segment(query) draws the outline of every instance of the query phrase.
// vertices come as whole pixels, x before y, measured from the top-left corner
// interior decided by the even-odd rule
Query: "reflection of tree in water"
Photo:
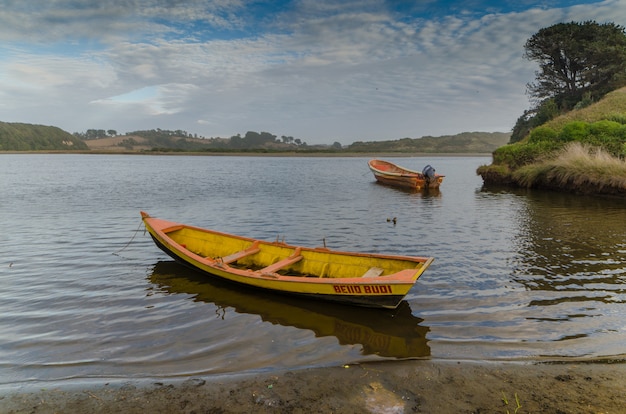
[[[617,301],[616,295],[625,292],[626,274],[626,208],[623,200],[584,197],[568,194],[541,192],[528,192],[526,199],[526,210],[519,219],[519,233],[516,241],[519,255],[513,259],[513,280],[524,285],[527,289],[535,291],[556,291],[569,293],[530,303],[541,306],[565,302],[586,301]]]
[[[413,358],[430,356],[430,351],[426,337],[430,328],[418,325],[424,320],[413,315],[409,304],[404,300],[396,310],[371,309],[309,300],[242,287],[205,276],[172,261],[157,263],[150,278],[150,282],[158,286],[157,291],[166,294],[184,294],[191,295],[194,302],[213,303],[216,307],[217,317],[228,324],[228,312],[235,312],[260,316],[262,320],[274,324],[312,330],[317,337],[335,336],[341,344],[363,344],[363,353],[395,358]]]

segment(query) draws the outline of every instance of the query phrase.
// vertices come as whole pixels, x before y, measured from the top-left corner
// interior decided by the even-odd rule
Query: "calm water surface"
[[[416,358],[496,360],[591,359],[624,359],[626,338],[626,201],[539,192],[483,189],[475,168],[491,162],[489,157],[396,158],[397,163],[420,170],[428,162],[447,178],[438,194],[409,193],[376,184],[364,158],[315,158],[69,155],[21,155],[0,154],[0,386],[7,387],[71,381],[166,378],[267,371],[342,364],[368,360]],[[157,249],[141,226],[140,209],[162,218],[268,240],[283,239],[292,243],[349,250],[431,256],[437,258],[396,311],[362,309],[257,293],[211,280],[178,265]]]

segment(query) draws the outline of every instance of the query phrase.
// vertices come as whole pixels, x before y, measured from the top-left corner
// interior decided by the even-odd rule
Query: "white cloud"
[[[512,13],[487,14],[477,18],[465,13],[431,20],[398,18],[375,1],[347,3],[301,1],[284,13],[275,14],[273,21],[259,22],[257,35],[208,38],[206,32],[186,32],[185,23],[210,22],[212,30],[242,27],[242,1],[202,2],[170,2],[163,0],[112,1],[105,8],[88,1],[83,9],[71,10],[75,2],[44,2],[48,5],[66,4],[57,11],[52,5],[38,12],[20,1],[0,17],[0,38],[10,44],[0,49],[0,120],[56,125],[71,132],[95,128],[129,131],[140,129],[181,129],[207,136],[230,136],[251,130],[298,137],[310,144],[391,139],[456,133],[469,130],[508,131],[529,104],[525,92],[525,84],[533,80],[535,65],[522,59],[524,41],[539,29],[561,21],[626,22],[626,1],[614,0],[562,9],[534,10]],[[177,24],[168,26],[147,17],[172,18]],[[11,26],[16,18],[24,19],[28,31]],[[44,21],[64,22],[45,26]]]
[[[146,87],[123,94],[93,101],[90,104],[113,106],[117,106],[120,110],[124,110],[130,107],[144,107],[143,113],[151,115],[172,115],[180,112],[184,109],[180,106],[186,102],[190,93],[197,89],[196,85],[188,84],[165,84]]]

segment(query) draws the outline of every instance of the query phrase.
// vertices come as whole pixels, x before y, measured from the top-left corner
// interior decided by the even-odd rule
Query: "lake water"
[[[406,192],[376,184],[364,157],[261,157],[2,154],[0,160],[0,387],[127,379],[166,379],[246,373],[348,364],[361,361],[406,358],[482,360],[624,359],[626,338],[626,200],[534,191],[483,189],[475,168],[491,161],[490,157],[463,157],[395,158],[395,163],[421,170],[428,163],[447,176],[439,192],[426,194]],[[259,293],[211,280],[177,264],[156,248],[141,224],[139,210],[161,218],[267,240],[284,239],[289,243],[359,251],[436,257],[435,262],[419,280],[396,311],[364,309]]]

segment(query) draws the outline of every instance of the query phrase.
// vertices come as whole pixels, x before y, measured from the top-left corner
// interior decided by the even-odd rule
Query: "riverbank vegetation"
[[[612,24],[600,25],[594,22],[559,24],[540,31],[526,43],[526,56],[541,63],[536,82],[528,85],[529,94],[535,99],[536,106],[518,119],[509,143],[493,152],[492,165],[479,167],[477,171],[487,185],[497,184],[554,189],[585,193],[618,194],[626,195],[626,169],[623,162],[626,157],[626,37],[623,27]]]
[[[506,145],[493,152],[492,165],[479,167],[477,171],[487,185],[510,185],[531,188],[544,188],[590,194],[626,194],[626,122],[626,111],[620,108],[626,108],[626,88],[622,88],[608,94],[605,98],[586,108],[571,111],[536,128],[523,141]]]
[[[589,194],[597,193],[620,194],[626,187],[626,161],[611,155],[600,147],[589,146],[576,141],[567,145],[553,156],[542,161],[521,167],[513,173],[514,180],[521,185],[528,187],[543,187],[552,188],[556,187]]]

